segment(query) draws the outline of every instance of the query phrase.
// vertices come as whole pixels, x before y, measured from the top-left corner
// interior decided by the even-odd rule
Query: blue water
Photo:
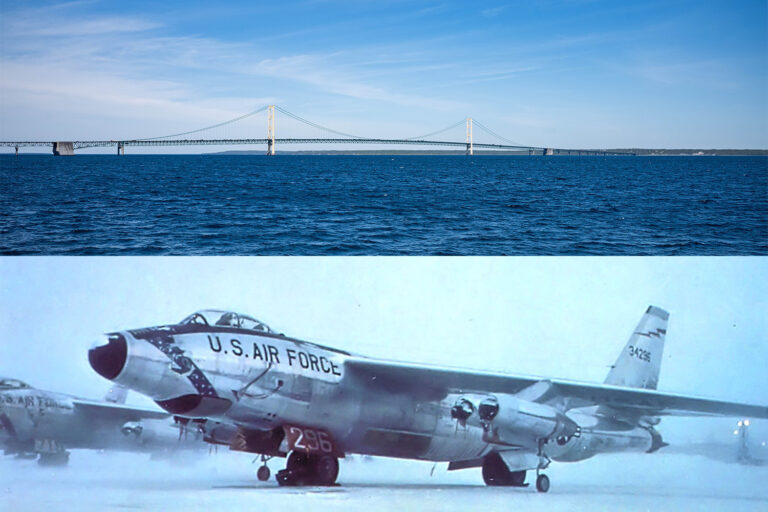
[[[45,155],[0,156],[0,254],[147,254],[356,255],[360,254],[539,255],[723,255],[768,254],[768,157],[756,157],[327,156],[85,155],[58,157]]]

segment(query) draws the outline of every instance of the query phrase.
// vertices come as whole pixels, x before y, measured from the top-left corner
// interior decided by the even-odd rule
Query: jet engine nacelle
[[[144,428],[141,422],[130,421],[125,423],[121,428],[121,433],[125,436],[133,436],[140,437],[144,429]]]
[[[478,415],[485,431],[484,440],[491,443],[520,446],[536,447],[539,440],[559,442],[565,444],[575,435],[579,434],[579,426],[563,413],[551,406],[517,398],[509,395],[494,395],[482,400],[478,407]]]
[[[618,432],[613,430],[598,430],[586,429],[563,444],[549,442],[544,447],[544,452],[554,460],[562,462],[574,462],[584,460],[601,453],[643,452],[652,453],[667,445],[662,439],[660,434],[652,428],[638,427]]]

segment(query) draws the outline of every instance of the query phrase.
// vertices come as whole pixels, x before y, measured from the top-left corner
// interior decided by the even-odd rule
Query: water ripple
[[[768,157],[567,157],[313,156],[151,156],[79,155],[71,159],[42,155],[4,155],[0,157],[0,254],[186,254],[355,255],[359,254],[438,255],[576,254],[617,255],[711,255],[768,254]]]

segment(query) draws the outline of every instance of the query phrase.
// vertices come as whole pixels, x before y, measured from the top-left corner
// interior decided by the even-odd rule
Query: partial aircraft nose
[[[101,376],[116,383],[124,385],[149,397],[168,412],[193,417],[201,417],[222,414],[232,406],[232,400],[220,397],[218,393],[203,371],[183,348],[183,344],[168,335],[168,341],[160,342],[150,336],[159,332],[148,328],[141,331],[145,336],[137,338],[134,330],[108,334],[92,345],[88,352],[89,364]],[[161,331],[165,337],[168,331]]]
[[[124,367],[127,359],[127,343],[123,335],[119,334],[111,334],[96,342],[91,348],[88,353],[89,362],[91,366],[98,374],[107,379],[113,380],[120,374]]]

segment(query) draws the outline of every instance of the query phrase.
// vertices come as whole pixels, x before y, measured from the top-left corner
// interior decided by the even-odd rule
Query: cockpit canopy
[[[4,390],[15,389],[27,389],[31,387],[24,382],[17,379],[8,378],[4,378],[0,377],[0,389]]]
[[[190,315],[180,322],[181,325],[186,325],[197,324],[209,326],[231,327],[269,333],[274,333],[266,324],[252,317],[235,312],[219,310],[201,310]]]

